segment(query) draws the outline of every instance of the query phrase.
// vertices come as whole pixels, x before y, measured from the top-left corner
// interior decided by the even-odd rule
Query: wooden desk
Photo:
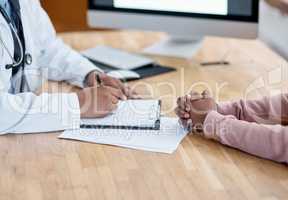
[[[240,199],[288,199],[288,171],[286,166],[254,157],[211,141],[191,135],[184,139],[177,152],[172,155],[151,153],[101,145],[62,140],[57,139],[58,133],[49,134],[0,136],[0,200],[7,200],[13,199],[46,200],[84,200],[121,199],[125,200],[152,199],[158,200],[177,199]],[[194,84],[201,81],[209,86],[216,95],[216,88],[225,83],[216,97],[221,100],[235,99],[245,96],[251,98],[268,91],[281,88],[285,89],[277,79],[281,66],[285,69],[286,63],[262,44],[256,41],[238,41],[240,40],[210,38],[205,43],[202,51],[197,55],[197,59],[189,60],[155,57],[160,63],[176,67],[177,72],[167,74],[132,83],[140,90],[153,97],[161,97],[164,102],[164,110],[167,115],[174,116],[172,111],[177,95],[182,95]],[[79,33],[62,35],[63,39],[78,50],[100,44],[106,44],[133,51],[137,51],[166,36],[161,34],[126,32],[101,32],[97,33]],[[196,61],[217,59],[225,54],[230,49],[228,60],[232,61],[232,66],[200,67]],[[52,90],[56,89],[56,84],[47,84],[46,89]],[[252,85],[258,89],[247,92]],[[287,77],[284,77],[282,83],[286,83]],[[152,88],[147,87],[148,82]],[[262,82],[267,83],[263,87]]]

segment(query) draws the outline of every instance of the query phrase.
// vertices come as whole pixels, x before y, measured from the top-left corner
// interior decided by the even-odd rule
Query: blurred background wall
[[[41,3],[44,8],[48,13],[58,33],[59,32],[78,31],[89,30],[89,29],[86,22],[87,0],[41,0]]]

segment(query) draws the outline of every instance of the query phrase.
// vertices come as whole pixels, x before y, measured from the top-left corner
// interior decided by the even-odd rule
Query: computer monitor
[[[198,49],[201,39],[207,35],[244,38],[256,38],[258,34],[258,14],[259,0],[89,0],[88,22],[91,27],[98,27],[141,30],[158,31],[167,32],[172,36],[170,40],[167,40],[148,48],[145,52],[171,56],[190,57]]]
[[[287,38],[288,32],[288,15],[286,14],[282,14],[278,9],[274,8],[266,3],[265,1],[262,1],[260,5],[261,10],[260,8],[261,13],[259,19],[260,19],[259,32],[259,38],[263,41],[276,52],[287,60],[288,60],[288,36]]]

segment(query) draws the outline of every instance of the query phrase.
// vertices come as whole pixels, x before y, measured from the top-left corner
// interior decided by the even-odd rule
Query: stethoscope
[[[10,69],[19,67],[23,62],[24,59],[25,63],[25,64],[30,65],[32,64],[32,59],[33,61],[31,54],[25,54],[24,51],[23,45],[19,36],[13,25],[12,21],[6,12],[2,7],[0,7],[0,11],[3,16],[8,24],[14,35],[20,48],[20,58],[17,60],[15,60],[13,55],[12,54],[9,50],[7,46],[0,35],[0,42],[4,48],[8,55],[12,61],[12,64],[7,64],[5,67],[7,70]]]
[[[19,36],[12,23],[12,21],[6,12],[2,7],[0,7],[0,11],[3,16],[11,29],[15,37],[20,48],[20,56],[19,60],[15,60],[13,55],[12,54],[9,50],[7,46],[0,35],[0,42],[4,48],[7,52],[13,63],[12,64],[8,64],[4,67],[7,69],[16,68],[22,65],[24,59],[25,63],[25,64],[30,65],[32,64],[32,58],[31,54],[24,54],[25,51],[23,47],[24,47]],[[23,116],[18,119],[18,121],[10,127],[9,127],[4,130],[3,131],[4,133],[14,127],[20,124],[26,116],[33,105],[33,100],[29,105],[27,111],[27,113],[23,114]],[[24,70],[21,72],[24,73]],[[2,133],[2,130],[0,130],[1,131]]]

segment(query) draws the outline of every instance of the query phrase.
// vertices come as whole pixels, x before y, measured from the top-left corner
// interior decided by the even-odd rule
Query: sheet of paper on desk
[[[148,151],[164,153],[172,153],[176,150],[180,143],[187,134],[187,131],[182,128],[179,124],[177,118],[161,118],[161,128],[159,131],[151,130],[130,130],[108,129],[89,129],[69,130],[64,132],[59,138],[76,140],[94,143],[111,145],[141,150]]]

